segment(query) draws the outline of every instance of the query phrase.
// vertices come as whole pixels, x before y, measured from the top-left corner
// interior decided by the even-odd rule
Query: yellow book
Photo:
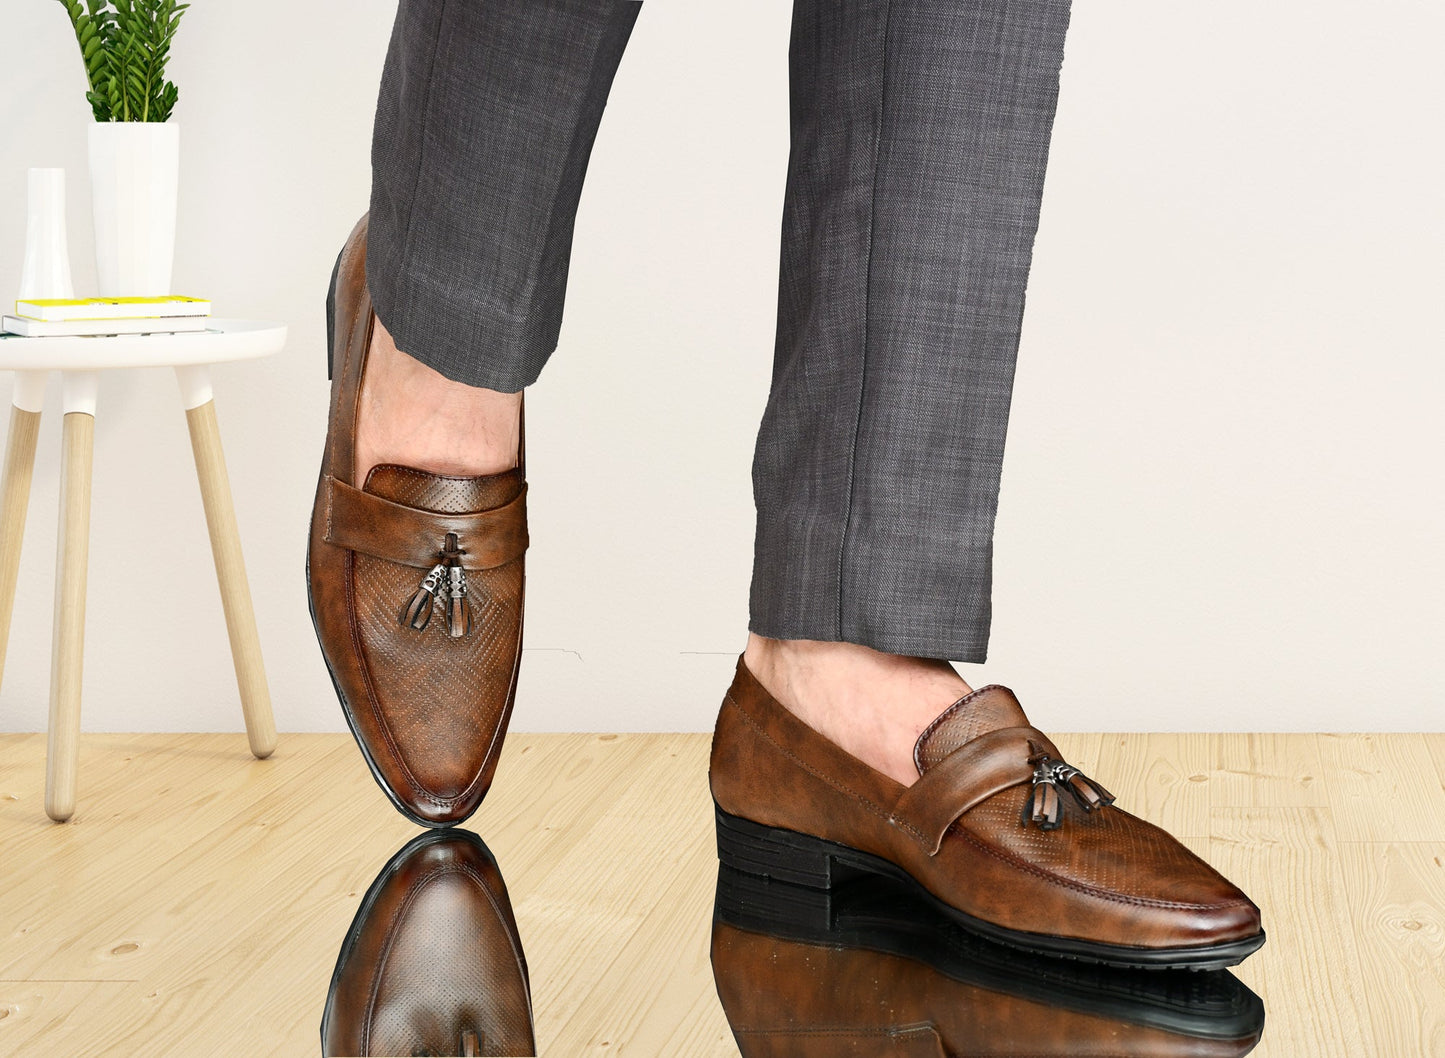
[[[59,299],[24,299],[15,301],[15,316],[45,322],[67,322],[85,320],[107,320],[209,316],[212,303],[207,299],[172,295],[173,296]]]

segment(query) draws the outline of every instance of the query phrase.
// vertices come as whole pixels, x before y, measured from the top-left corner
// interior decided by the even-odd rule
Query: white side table
[[[275,747],[275,727],[208,374],[209,364],[268,356],[283,348],[287,332],[284,323],[211,318],[206,331],[176,334],[29,338],[0,334],[0,370],[15,370],[16,378],[0,496],[0,679],[8,643],[40,419],[48,371],[62,371],[64,417],[47,754],[45,810],[52,819],[64,822],[74,813],[78,763],[94,422],[100,371],[134,367],[172,366],[175,370],[187,419],[250,747],[255,757],[266,758]]]

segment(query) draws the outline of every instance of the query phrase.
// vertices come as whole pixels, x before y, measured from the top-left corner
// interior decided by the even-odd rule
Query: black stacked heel
[[[828,890],[845,881],[872,873],[855,860],[859,853],[848,856],[846,848],[820,838],[767,826],[734,816],[716,806],[718,856],[721,863],[746,874],[773,879],[818,890]]]

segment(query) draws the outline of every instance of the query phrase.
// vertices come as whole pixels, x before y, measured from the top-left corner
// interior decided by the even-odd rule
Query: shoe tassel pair
[[[468,587],[466,575],[461,563],[462,551],[456,533],[447,533],[444,548],[438,552],[439,562],[429,570],[409,600],[400,617],[401,624],[417,631],[424,630],[429,623],[437,603],[441,602],[448,634],[453,638],[465,637],[472,629],[472,613],[468,598]]]
[[[1062,824],[1061,789],[1070,792],[1085,811],[1093,811],[1114,803],[1115,797],[1101,785],[1064,761],[1053,758],[1035,748],[1035,753],[1027,759],[1034,767],[1030,793],[1021,812],[1021,823],[1025,826],[1032,822],[1044,830],[1054,830]]]

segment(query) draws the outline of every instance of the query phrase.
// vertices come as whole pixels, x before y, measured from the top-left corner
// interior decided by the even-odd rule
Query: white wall
[[[1445,9],[1411,0],[1227,2],[1209,8],[1132,0],[1086,0],[1076,6],[1021,357],[997,538],[996,626],[990,663],[965,675],[1015,685],[1041,725],[1058,729],[1440,729],[1445,578],[1442,464],[1445,102],[1438,56]],[[528,403],[533,545],[519,729],[706,729],[743,639],[752,528],[749,461],[771,353],[785,120],[787,5],[779,0],[656,0],[646,5],[612,95],[584,197],[562,346]],[[284,730],[341,730],[341,719],[307,618],[301,563],[326,406],[322,300],[333,254],[367,201],[370,120],[393,0],[331,4],[197,3],[186,16],[174,56],[184,148],[176,290],[214,297],[218,313],[288,320],[293,340],[280,358],[217,370],[218,404],[279,723]],[[104,379],[97,433],[85,710],[86,729],[236,729],[240,717],[175,382],[159,370]],[[0,293],[18,284],[26,166],[64,165],[71,175],[71,246],[78,287],[92,284],[80,61],[58,5],[7,3],[0,92]],[[51,384],[0,710],[0,730],[39,730],[45,725],[59,422]]]

